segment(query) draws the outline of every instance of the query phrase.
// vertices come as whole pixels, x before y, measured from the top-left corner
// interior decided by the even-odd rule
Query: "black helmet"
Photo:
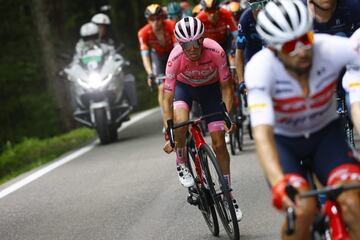
[[[218,9],[220,4],[220,0],[201,0],[200,4],[202,5],[202,9],[207,10],[211,10]]]
[[[152,4],[148,6],[147,6],[145,10],[145,18],[147,18],[153,15],[158,16],[162,15],[163,13],[163,11],[160,5],[158,4]]]

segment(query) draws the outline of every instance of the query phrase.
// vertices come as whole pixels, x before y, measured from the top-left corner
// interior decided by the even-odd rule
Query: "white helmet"
[[[299,0],[275,0],[267,3],[264,9],[260,11],[257,17],[257,22],[256,29],[260,35],[268,44],[277,49],[281,47],[283,43],[287,42],[303,35],[312,29],[313,18],[310,12],[304,4]]]
[[[99,34],[99,27],[95,24],[91,22],[87,23],[81,26],[80,33],[81,37],[87,37]]]
[[[101,24],[110,25],[111,23],[110,19],[107,15],[102,13],[97,13],[99,14],[94,15],[91,20],[91,22],[92,22],[96,24]]]
[[[197,18],[191,17],[184,17],[184,18],[177,22],[175,28],[174,32],[177,40],[180,42],[187,42],[201,38],[204,32],[204,26],[202,22]]]

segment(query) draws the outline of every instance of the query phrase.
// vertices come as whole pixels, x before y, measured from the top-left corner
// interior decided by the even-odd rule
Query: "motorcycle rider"
[[[83,53],[84,53],[92,47],[99,44],[99,29],[97,25],[91,22],[82,25],[80,29],[80,39],[77,43],[75,48],[76,52],[73,59],[73,63],[77,63]]]
[[[143,64],[145,70],[148,76],[147,81],[150,88],[156,79],[156,77],[162,74],[165,75],[165,69],[167,60],[170,53],[176,41],[173,31],[174,31],[175,24],[173,21],[165,19],[165,15],[162,9],[159,4],[152,4],[147,6],[145,10],[145,17],[148,23],[142,28],[138,32],[138,36]],[[158,100],[159,106],[162,106],[163,90],[163,83],[159,83],[158,88]]]
[[[100,41],[105,44],[114,45],[114,42],[110,35],[110,31],[111,23],[110,19],[106,14],[102,13],[97,13],[99,14],[95,14],[91,19],[91,22],[95,23],[99,28]]]

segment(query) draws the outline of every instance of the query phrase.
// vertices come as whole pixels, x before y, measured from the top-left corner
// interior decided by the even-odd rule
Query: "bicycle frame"
[[[333,240],[344,240],[349,239],[349,235],[347,231],[341,215],[340,207],[337,202],[331,200],[327,200],[324,207],[326,215],[329,217],[329,229],[331,229],[331,233],[332,237]]]
[[[341,215],[341,210],[339,204],[335,201],[336,197],[344,191],[354,189],[360,189],[360,184],[348,184],[343,186],[331,187],[327,187],[323,189],[319,190],[314,190],[303,193],[300,194],[300,198],[304,198],[316,196],[320,194],[327,194],[327,199],[324,206],[322,206],[325,216],[327,216],[329,221],[328,229],[330,230],[331,238],[333,240],[350,240],[349,235]],[[291,216],[289,215],[292,211],[288,209],[288,222],[290,221],[293,223],[289,224],[287,231],[290,236],[294,231],[294,219],[295,221],[294,215]],[[289,184],[286,188],[287,193],[292,200],[296,193],[297,195],[297,190],[291,186]],[[289,229],[290,225],[292,229]],[[315,231],[320,229],[314,229]]]

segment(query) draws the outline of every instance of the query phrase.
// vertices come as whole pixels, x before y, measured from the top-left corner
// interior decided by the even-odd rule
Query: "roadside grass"
[[[29,138],[14,146],[7,146],[4,152],[1,153],[0,158],[0,184],[1,184],[17,176],[34,168],[42,165],[55,159],[65,153],[81,146],[95,139],[96,135],[95,131],[87,128],[79,128],[68,133],[50,138],[46,139]]]

